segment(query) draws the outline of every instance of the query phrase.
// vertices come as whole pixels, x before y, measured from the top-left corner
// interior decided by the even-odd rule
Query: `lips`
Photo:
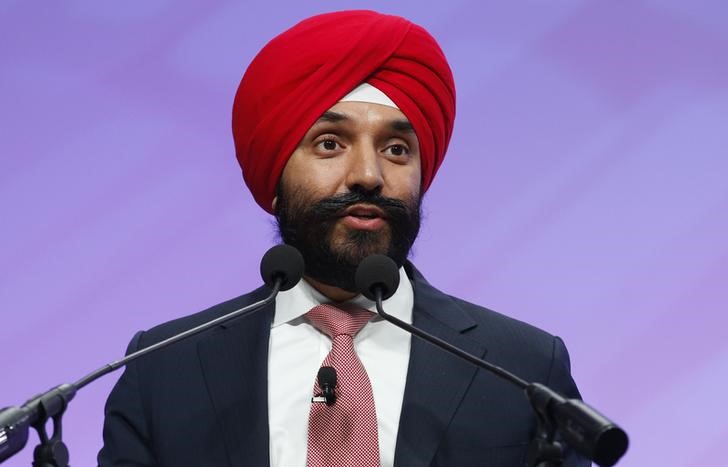
[[[351,228],[361,230],[377,230],[384,226],[386,217],[385,212],[376,206],[368,205],[355,205],[348,208],[342,213],[341,217],[345,225]]]
[[[355,205],[346,209],[341,217],[347,216],[351,216],[368,219],[375,218],[386,218],[385,213],[379,208],[375,206],[367,205]]]

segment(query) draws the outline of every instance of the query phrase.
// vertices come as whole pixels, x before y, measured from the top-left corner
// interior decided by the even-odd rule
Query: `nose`
[[[384,183],[381,164],[381,159],[375,148],[367,145],[356,149],[350,153],[350,160],[346,180],[347,188],[351,191],[379,194],[381,191]]]

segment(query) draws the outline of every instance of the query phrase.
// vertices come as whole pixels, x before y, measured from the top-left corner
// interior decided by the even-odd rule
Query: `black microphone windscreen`
[[[304,261],[300,252],[295,248],[286,244],[279,244],[269,249],[262,258],[260,265],[261,276],[265,284],[271,287],[279,277],[281,281],[280,291],[288,290],[295,286],[303,276],[304,268]]]
[[[580,400],[570,399],[554,405],[551,410],[554,416],[562,434],[567,442],[601,466],[614,466],[627,450],[629,441],[625,432],[604,416]]]
[[[356,271],[355,278],[355,283],[357,287],[364,296],[371,300],[376,300],[375,290],[380,287],[382,293],[382,299],[385,300],[392,296],[396,291],[399,285],[400,276],[398,268],[395,262],[387,256],[379,254],[375,254],[367,257],[360,263]]]
[[[332,388],[336,386],[337,380],[337,375],[336,370],[332,367],[328,366],[324,366],[319,369],[317,377],[320,387],[322,388],[328,385]]]

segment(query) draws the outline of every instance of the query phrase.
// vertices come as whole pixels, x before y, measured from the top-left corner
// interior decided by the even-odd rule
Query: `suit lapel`
[[[270,329],[275,307],[271,304],[251,315],[234,321],[217,329],[198,344],[198,352],[207,388],[219,423],[230,465],[269,465],[269,441],[267,383],[267,366]],[[407,378],[397,439],[394,465],[398,467],[425,467],[430,465],[448,425],[476,373],[475,367],[418,338],[413,336]],[[413,314],[414,325],[462,349],[482,358],[487,350],[483,345],[468,338],[465,333],[476,325],[475,321],[450,298],[430,286],[415,268],[407,264],[408,274],[412,277],[415,296]],[[258,289],[250,295],[250,303],[262,299],[267,293],[267,289]]]
[[[449,423],[472,381],[477,369],[472,365],[418,338],[413,337],[411,348],[408,372],[396,446],[395,467],[422,467],[430,465]],[[408,272],[413,279],[414,295],[413,324],[418,327],[470,353],[482,358],[487,350],[483,345],[468,338],[464,333],[476,325],[475,321],[451,299],[429,285],[415,268],[408,264]]]
[[[234,466],[247,465],[269,466],[269,443],[267,389],[267,364],[270,327],[275,307],[274,302],[250,315],[236,320],[215,330],[210,336],[198,344],[198,353],[201,363],[207,388],[219,422],[230,465]],[[258,289],[252,294],[250,303],[263,298],[269,291]]]

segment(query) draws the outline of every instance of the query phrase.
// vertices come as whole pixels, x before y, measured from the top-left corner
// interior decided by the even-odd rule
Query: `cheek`
[[[323,159],[319,159],[308,157],[304,154],[294,153],[285,167],[281,177],[281,183],[283,183],[285,188],[294,190],[303,189],[307,192],[317,197],[321,197],[330,196],[340,190],[344,179],[345,168],[338,158]]]
[[[411,186],[410,194],[413,199],[418,198],[421,193],[422,178],[421,171],[418,164],[417,170],[412,173],[410,177],[410,188]]]
[[[400,199],[416,199],[420,196],[421,188],[421,174],[419,160],[409,165],[394,167],[388,175],[386,185],[390,188],[387,193],[383,194]]]
[[[411,187],[411,194],[419,196],[421,189],[421,181],[422,177],[421,166],[421,162],[420,158],[419,151],[417,151],[410,164],[407,166],[409,170],[408,175],[409,186]]]

